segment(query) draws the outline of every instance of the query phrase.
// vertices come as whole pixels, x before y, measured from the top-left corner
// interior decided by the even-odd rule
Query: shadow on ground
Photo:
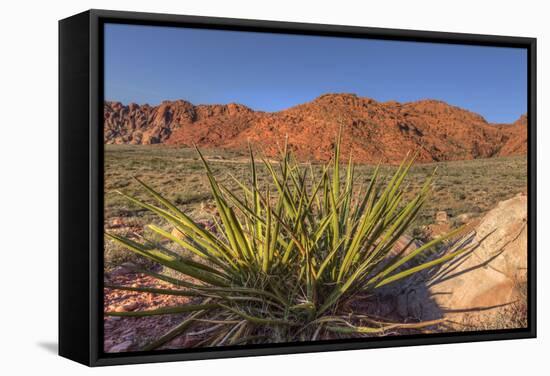
[[[49,342],[45,341],[43,342],[39,342],[38,341],[37,346],[50,353],[56,355],[58,354],[58,343],[56,342]]]

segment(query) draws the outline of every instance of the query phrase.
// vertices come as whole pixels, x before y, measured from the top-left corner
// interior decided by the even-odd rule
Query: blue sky
[[[491,122],[512,122],[527,111],[527,52],[523,49],[454,45],[260,33],[131,25],[107,24],[105,30],[105,99],[127,103],[134,102],[155,105],[164,100],[185,99],[195,104],[240,103],[257,110],[276,111],[309,101],[324,93],[353,93],[380,101],[395,100],[403,102],[429,98],[443,100],[451,104],[479,113]]]

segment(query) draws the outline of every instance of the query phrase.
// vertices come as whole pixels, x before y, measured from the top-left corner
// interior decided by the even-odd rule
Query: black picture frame
[[[343,26],[251,20],[100,10],[90,10],[59,21],[59,355],[90,366],[266,355],[467,342],[528,338],[536,338],[536,39],[532,38]],[[217,348],[107,354],[102,351],[103,215],[103,27],[105,22],[114,23],[186,27],[325,36],[344,36],[350,38],[370,38],[386,40],[413,41],[489,46],[518,47],[528,50],[528,265],[528,325],[526,329],[411,335],[356,340],[277,344]]]

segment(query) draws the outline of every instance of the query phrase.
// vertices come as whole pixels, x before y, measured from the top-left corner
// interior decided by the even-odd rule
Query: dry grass
[[[153,188],[197,220],[208,218],[212,205],[210,190],[201,162],[193,149],[162,146],[105,145],[105,227],[112,231],[126,234],[130,231],[139,233],[145,223],[161,223],[156,217],[134,205],[112,191],[118,189],[142,199],[148,198],[132,178],[137,177],[150,184]],[[411,234],[418,235],[423,225],[434,223],[435,212],[443,210],[448,213],[452,227],[458,223],[457,216],[466,213],[472,218],[481,216],[497,203],[526,190],[527,164],[525,156],[414,165],[408,178],[409,187],[407,191],[411,196],[418,190],[425,179],[437,166],[437,176],[432,199],[426,204]],[[211,149],[203,151],[215,174],[222,183],[235,187],[229,174],[241,179],[248,179],[249,169],[247,156],[231,151]],[[136,257],[108,243],[105,250],[106,263],[118,263],[126,261],[135,261]],[[362,183],[370,177],[375,166],[357,165],[357,183]],[[260,184],[268,179],[268,173],[259,163],[258,168],[258,179]],[[383,166],[382,173],[387,176],[394,171],[395,166]],[[313,164],[313,170],[320,173],[321,166]]]

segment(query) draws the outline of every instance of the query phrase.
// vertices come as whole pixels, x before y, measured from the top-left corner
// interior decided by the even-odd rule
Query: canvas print
[[[527,49],[485,46],[108,23],[104,25],[104,156],[103,349],[105,353],[213,348],[349,340],[527,328]]]

